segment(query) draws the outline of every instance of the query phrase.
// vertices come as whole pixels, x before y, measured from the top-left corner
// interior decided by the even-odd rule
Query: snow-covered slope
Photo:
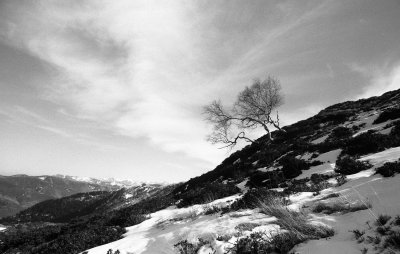
[[[89,254],[105,254],[109,249],[118,250],[123,254],[132,253],[138,254],[143,253],[178,253],[174,245],[185,240],[194,243],[200,239],[206,239],[208,243],[201,248],[198,253],[214,253],[219,254],[226,253],[229,248],[239,237],[243,237],[253,232],[261,231],[273,234],[281,229],[276,223],[277,218],[260,213],[259,209],[234,211],[223,214],[216,214],[206,215],[207,208],[215,206],[226,206],[234,200],[240,198],[240,194],[225,198],[203,205],[196,205],[185,208],[180,208],[173,207],[150,214],[149,219],[137,225],[127,228],[128,232],[124,235],[123,239],[88,250]],[[287,209],[305,209],[311,207],[321,200],[328,204],[344,201],[348,203],[364,202],[370,204],[372,208],[353,212],[328,214],[309,212],[309,221],[313,223],[319,222],[331,227],[335,230],[335,235],[329,239],[312,240],[297,246],[294,251],[298,253],[358,253],[365,248],[373,249],[373,246],[363,243],[359,244],[354,238],[354,234],[350,231],[357,229],[366,230],[368,221],[372,225],[379,215],[384,214],[395,216],[400,214],[400,175],[390,178],[384,178],[379,175],[374,175],[374,169],[386,162],[398,160],[400,156],[400,146],[360,158],[360,160],[369,161],[374,167],[368,170],[348,176],[348,182],[340,186],[327,188],[317,195],[310,192],[297,193],[289,197],[291,203]],[[327,173],[327,165],[331,167],[329,162],[337,160],[338,152],[332,152],[328,154],[321,154],[319,158],[324,158],[327,163],[314,168],[312,172]],[[324,200],[324,198],[333,193],[339,194],[335,197]],[[254,224],[246,229],[240,225]],[[300,178],[309,174],[306,170]]]

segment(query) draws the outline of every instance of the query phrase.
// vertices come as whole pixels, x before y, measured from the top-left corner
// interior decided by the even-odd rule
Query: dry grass
[[[362,201],[358,201],[353,203],[346,201],[342,201],[338,200],[338,201],[331,203],[320,202],[315,205],[312,210],[312,211],[316,213],[320,213],[331,214],[339,212],[343,214],[371,208],[371,204],[368,202]]]
[[[271,240],[273,244],[278,245],[282,242],[286,246],[290,246],[290,250],[295,245],[302,242],[312,239],[326,238],[331,236],[334,234],[334,230],[326,226],[310,224],[308,219],[308,215],[303,211],[298,212],[290,210],[282,204],[281,199],[277,198],[278,199],[272,199],[261,201],[259,203],[259,207],[263,213],[273,216],[277,218],[277,222],[273,222],[280,226],[284,231],[273,236]]]

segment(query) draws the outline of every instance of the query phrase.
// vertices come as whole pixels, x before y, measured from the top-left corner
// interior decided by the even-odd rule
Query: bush
[[[400,173],[400,160],[396,162],[388,162],[386,163],[382,166],[376,169],[376,174],[380,174],[385,177],[389,177],[393,176],[397,173]]]
[[[356,160],[354,158],[347,156],[343,156],[345,157],[339,157],[336,162],[335,172],[346,175],[349,175],[357,173],[370,168],[372,166],[368,163]]]
[[[368,203],[362,202],[355,203],[343,202],[337,202],[329,204],[323,202],[319,202],[313,207],[312,211],[316,213],[321,213],[330,214],[334,213],[339,212],[343,214],[356,211],[363,210],[370,208],[372,206]]]
[[[302,173],[302,170],[306,170],[310,168],[310,166],[306,161],[299,159],[298,159],[293,156],[286,156],[280,160],[280,164],[282,165],[282,170],[283,174],[286,179],[290,179],[294,178],[298,176]]]
[[[268,234],[265,232],[257,232],[253,233],[248,236],[238,239],[228,253],[237,254],[255,254],[280,253],[282,254],[289,253],[292,248],[298,244],[302,242],[306,241],[310,239],[315,239],[324,238],[332,236],[335,232],[331,229],[318,226],[313,226],[315,230],[311,230],[314,232],[310,235],[305,235],[301,232],[295,231],[280,232],[276,234]],[[323,230],[316,229],[320,227]]]
[[[209,242],[200,238],[199,238],[197,243],[192,243],[187,240],[185,240],[181,241],[174,245],[175,249],[181,254],[197,254],[201,247],[205,245],[209,244]]]
[[[332,130],[332,132],[329,136],[329,139],[341,139],[346,138],[352,135],[353,132],[352,129],[341,126],[338,127]]]
[[[308,216],[303,212],[299,212],[291,210],[287,208],[285,203],[282,203],[282,199],[278,198],[274,199],[273,198],[266,200],[259,200],[259,207],[261,212],[274,217],[278,219],[275,223],[279,225],[283,229],[287,230],[290,235],[285,235],[279,234],[276,236],[286,236],[287,243],[285,251],[289,250],[295,245],[301,242],[305,241],[309,239],[316,239],[328,237],[333,235],[334,231],[332,229],[325,226],[315,225],[308,223]],[[290,241],[295,239],[295,241]]]
[[[400,232],[394,232],[388,236],[385,240],[384,246],[385,248],[390,247],[394,249],[400,250]]]
[[[318,192],[329,187],[331,185],[325,180],[323,180],[317,183],[311,182],[306,178],[304,179],[296,180],[294,179],[289,182],[288,186],[284,191],[285,194],[291,194],[301,192]]]
[[[264,172],[258,171],[251,175],[247,184],[249,187],[253,188],[253,187],[257,188],[264,187],[272,188],[276,188],[282,183],[286,180],[282,172],[278,170],[273,170],[275,171]]]
[[[259,207],[260,201],[261,200],[264,202],[268,202],[271,200],[279,200],[280,203],[285,204],[289,204],[289,202],[285,194],[281,192],[272,191],[265,188],[259,188],[255,189],[252,189],[243,195],[243,197],[237,200],[233,203],[231,205],[229,208],[230,210],[249,209],[253,209]]]
[[[200,186],[184,193],[180,195],[181,201],[177,206],[180,207],[184,207],[189,206],[195,204],[202,204],[211,202],[217,199],[229,196],[240,192],[240,189],[236,186],[232,184],[226,184],[214,182],[215,183],[208,183],[203,186]]]
[[[388,108],[378,116],[373,123],[374,124],[378,124],[386,121],[395,119],[400,118],[400,108]]]
[[[369,132],[363,133],[353,138],[349,139],[344,148],[342,153],[352,156],[359,155],[363,155],[371,153],[375,153],[381,151],[390,146],[385,143],[387,143],[386,138],[387,140],[387,135],[377,134],[370,131]]]
[[[391,216],[387,215],[379,215],[376,222],[378,226],[384,226],[391,218]]]

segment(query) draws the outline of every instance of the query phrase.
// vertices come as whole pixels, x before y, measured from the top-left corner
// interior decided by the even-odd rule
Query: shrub
[[[275,188],[285,181],[285,178],[282,172],[278,170],[273,170],[275,171],[263,172],[259,171],[254,173],[249,179],[248,183],[246,184],[250,187],[254,187],[257,188],[262,187]]]
[[[376,229],[376,233],[377,231],[380,235],[384,236],[385,235],[389,235],[391,233],[391,229],[390,226],[378,226]]]
[[[339,157],[336,162],[336,165],[335,172],[346,175],[354,174],[364,170],[368,169],[372,166],[371,165],[365,162],[359,161],[354,159],[354,158],[347,156],[343,156],[345,157]]]
[[[400,248],[400,232],[394,232],[388,236],[385,240],[384,245],[385,248],[390,247],[399,250]]]
[[[268,234],[265,232],[255,232],[248,236],[238,239],[228,253],[237,254],[254,254],[279,253],[284,254],[289,253],[292,248],[298,244],[307,240],[328,237],[334,234],[333,230],[328,229],[320,235],[316,236],[310,238],[305,236],[298,232],[290,231],[286,232],[282,232],[274,234]]]
[[[363,155],[371,153],[375,153],[381,151],[390,146],[388,143],[386,135],[374,133],[370,131],[369,132],[363,133],[355,137],[348,140],[342,152],[351,156],[359,155]]]
[[[298,239],[295,241],[289,241],[287,242],[290,248],[291,249],[297,243],[305,241],[309,239],[317,239],[332,236],[335,232],[330,228],[324,226],[309,224],[307,216],[304,212],[300,212],[289,210],[280,198],[274,199],[273,198],[268,200],[260,200],[258,205],[261,211],[262,212],[268,215],[276,217],[279,220],[276,223],[283,229],[287,230],[290,235],[284,235],[278,234],[281,236],[289,236],[288,238],[291,240]],[[289,245],[294,244],[293,246]]]
[[[400,136],[400,121],[397,121],[393,123],[393,129],[391,131],[390,135],[393,136]]]
[[[395,119],[400,118],[400,108],[389,108],[384,111],[377,117],[373,123],[374,124],[378,124],[386,121]]]
[[[297,180],[293,179],[288,185],[288,186],[284,191],[285,194],[291,194],[301,192],[318,192],[331,186],[330,185],[326,180],[323,180],[317,183],[311,182],[306,178],[304,179]]]
[[[175,249],[181,254],[197,254],[201,247],[205,245],[209,244],[209,242],[200,238],[199,238],[197,243],[192,243],[187,240],[185,240],[181,241],[174,245]]]
[[[340,175],[335,178],[337,182],[336,186],[338,187],[346,183],[347,181],[346,175]]]
[[[400,226],[400,217],[398,214],[393,221],[392,224],[397,225],[395,226]]]
[[[302,170],[306,170],[310,168],[310,166],[306,161],[299,159],[298,159],[293,156],[286,156],[280,160],[280,164],[282,165],[282,169],[283,174],[286,179],[290,179],[294,178],[298,176],[302,173]]]
[[[400,160],[396,162],[388,162],[386,163],[382,166],[376,169],[376,174],[380,174],[385,177],[389,177],[393,176],[397,173],[400,173]]]
[[[330,177],[329,175],[319,174],[315,173],[311,175],[310,179],[313,184],[318,184],[329,179]]]
[[[341,214],[363,210],[370,208],[372,206],[368,203],[362,202],[355,203],[351,203],[338,201],[338,202],[333,203],[329,204],[322,202],[317,203],[313,208],[312,211],[316,213],[321,213],[330,214],[338,212],[343,213]]]
[[[290,203],[289,202],[284,193],[275,191],[269,190],[265,188],[260,188],[256,189],[252,189],[250,190],[239,199],[232,203],[229,208],[230,210],[249,209],[253,209],[258,207],[261,199],[265,202],[269,202],[269,200],[274,200],[278,199],[280,203],[288,205]]]
[[[357,240],[362,237],[365,233],[365,231],[361,231],[357,229],[350,231],[353,232],[354,235]]]
[[[352,135],[353,132],[352,129],[341,126],[338,127],[332,130],[332,132],[329,136],[329,139],[339,139],[346,138]]]
[[[240,192],[239,188],[232,184],[226,184],[214,182],[215,183],[208,183],[202,186],[197,187],[186,192],[180,195],[181,201],[178,205],[178,207],[184,207],[189,206],[195,204],[202,204],[211,202],[217,199],[229,196]]]
[[[387,215],[379,215],[376,222],[378,226],[384,226],[391,218],[391,216]]]
[[[236,226],[235,229],[239,231],[251,231],[256,227],[260,226],[260,224],[256,223],[252,223],[246,222],[248,223],[241,223]]]

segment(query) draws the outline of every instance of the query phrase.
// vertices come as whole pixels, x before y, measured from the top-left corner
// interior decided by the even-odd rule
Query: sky
[[[175,0],[61,1],[46,1],[0,0],[0,175],[25,174],[32,175],[55,174],[126,179],[151,182],[174,182],[183,181],[211,170],[229,155],[229,151],[220,149],[204,140],[211,127],[204,122],[202,107],[215,99],[220,99],[226,105],[233,104],[237,94],[257,78],[263,79],[270,75],[281,81],[285,103],[279,110],[281,124],[286,125],[310,117],[331,104],[378,95],[400,87],[400,1],[396,0],[243,1],[202,0],[196,1]]]

